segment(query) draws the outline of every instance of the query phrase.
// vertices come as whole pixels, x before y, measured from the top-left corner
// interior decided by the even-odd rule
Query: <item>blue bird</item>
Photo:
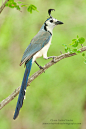
[[[19,113],[21,106],[22,108],[23,102],[25,95],[27,84],[28,79],[32,65],[33,61],[34,62],[40,67],[38,68],[44,68],[40,66],[36,61],[36,59],[42,56],[43,56],[44,60],[45,59],[53,58],[53,60],[55,56],[53,56],[47,57],[47,52],[50,46],[52,38],[52,33],[53,29],[56,25],[63,24],[63,22],[59,21],[51,16],[51,12],[52,10],[56,11],[54,9],[50,9],[49,8],[48,13],[50,17],[46,20],[41,28],[37,34],[31,41],[29,45],[26,49],[24,53],[21,61],[20,66],[24,63],[25,63],[26,68],[23,79],[21,87],[19,94],[19,95],[15,111],[13,119],[15,120],[17,117]]]

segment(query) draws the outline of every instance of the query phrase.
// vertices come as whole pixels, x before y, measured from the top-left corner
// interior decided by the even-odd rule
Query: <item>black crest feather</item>
[[[54,11],[56,10],[54,9],[49,9],[48,12],[49,16],[52,17],[51,15],[51,11],[55,10]]]

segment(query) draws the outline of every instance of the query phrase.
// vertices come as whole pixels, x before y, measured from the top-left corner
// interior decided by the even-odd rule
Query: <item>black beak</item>
[[[59,21],[58,21],[54,23],[56,24],[55,25],[61,24],[65,24],[63,22]]]

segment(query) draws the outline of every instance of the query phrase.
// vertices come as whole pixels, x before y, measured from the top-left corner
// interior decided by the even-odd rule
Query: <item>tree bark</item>
[[[5,6],[5,4],[10,0],[5,0],[5,1],[0,8],[0,14],[2,12]]]

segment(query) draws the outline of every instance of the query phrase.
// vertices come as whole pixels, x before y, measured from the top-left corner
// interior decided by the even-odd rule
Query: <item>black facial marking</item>
[[[44,30],[47,31],[47,27],[46,29],[47,24],[45,22]]]
[[[50,20],[51,24],[53,21],[54,20]]]

